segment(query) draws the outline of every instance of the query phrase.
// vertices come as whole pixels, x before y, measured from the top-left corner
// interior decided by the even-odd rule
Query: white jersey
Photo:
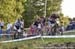
[[[18,32],[21,32],[21,29],[18,29]]]
[[[12,25],[13,24],[9,23],[7,25],[7,30],[11,29]]]
[[[1,25],[2,26],[4,26],[4,22],[2,20]]]
[[[20,21],[21,25],[21,28],[25,27],[24,26],[24,22],[22,21]]]
[[[27,33],[25,32],[23,32],[23,36],[26,37],[27,35]]]
[[[61,27],[61,28],[64,33],[64,27]]]
[[[48,26],[51,27],[52,25],[50,21],[48,21]]]
[[[38,28],[41,29],[41,24],[38,24]]]
[[[17,30],[15,26],[14,25],[14,30]]]

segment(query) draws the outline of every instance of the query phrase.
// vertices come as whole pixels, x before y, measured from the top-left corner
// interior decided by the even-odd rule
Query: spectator
[[[36,35],[35,32],[35,28],[33,24],[31,24],[30,29],[30,34],[32,35]]]
[[[3,30],[4,25],[4,21],[2,19],[1,23],[1,27]]]
[[[23,37],[27,37],[28,34],[27,34],[26,30],[23,30]]]
[[[1,26],[1,21],[0,23],[0,28]]]
[[[8,21],[7,28],[6,33],[7,33],[7,36],[9,39],[10,35],[8,35],[9,34],[11,33],[12,24],[9,22]]]
[[[70,20],[70,22],[67,27],[66,30],[71,30],[75,29],[75,21],[74,20]]]
[[[63,34],[63,33],[65,30],[63,25],[61,25],[59,29],[59,30],[61,34],[62,36]]]
[[[2,35],[1,35],[3,32],[1,28],[0,26],[0,38]]]

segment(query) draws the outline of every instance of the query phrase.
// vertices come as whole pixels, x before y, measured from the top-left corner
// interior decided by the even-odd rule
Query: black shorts
[[[15,26],[17,30],[21,27],[19,26]]]
[[[3,29],[3,26],[0,27]]]

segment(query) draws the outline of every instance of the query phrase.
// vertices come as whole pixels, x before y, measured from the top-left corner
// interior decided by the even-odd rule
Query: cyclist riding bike
[[[60,17],[56,14],[52,14],[48,19],[48,22],[50,27],[49,31],[50,30],[48,34],[51,35],[56,35],[57,30],[58,26],[58,22],[55,20]]]

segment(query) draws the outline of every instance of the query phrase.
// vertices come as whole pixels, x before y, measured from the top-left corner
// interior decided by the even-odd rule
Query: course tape
[[[15,42],[26,40],[35,39],[36,38],[40,38],[40,35],[37,36],[29,37],[18,39],[12,40],[4,41],[0,41],[0,43],[4,43]]]
[[[64,35],[60,36],[62,35],[58,36],[43,36],[39,35],[37,36],[29,37],[18,39],[5,41],[0,41],[0,43],[4,43],[15,42],[27,40],[39,38],[41,37],[42,38],[75,38],[75,35]]]
[[[57,36],[42,36],[42,38],[75,38],[75,35],[59,35]]]
[[[4,41],[0,41],[0,43],[5,43],[16,42],[26,40],[34,39],[39,38],[43,39],[44,38],[75,38],[75,35],[63,35],[51,36],[46,36],[36,35],[38,36],[27,37],[19,39],[12,40]],[[74,32],[75,32],[75,30],[70,30],[72,31],[66,31],[63,33]],[[1,35],[13,35],[11,34],[0,34]]]

